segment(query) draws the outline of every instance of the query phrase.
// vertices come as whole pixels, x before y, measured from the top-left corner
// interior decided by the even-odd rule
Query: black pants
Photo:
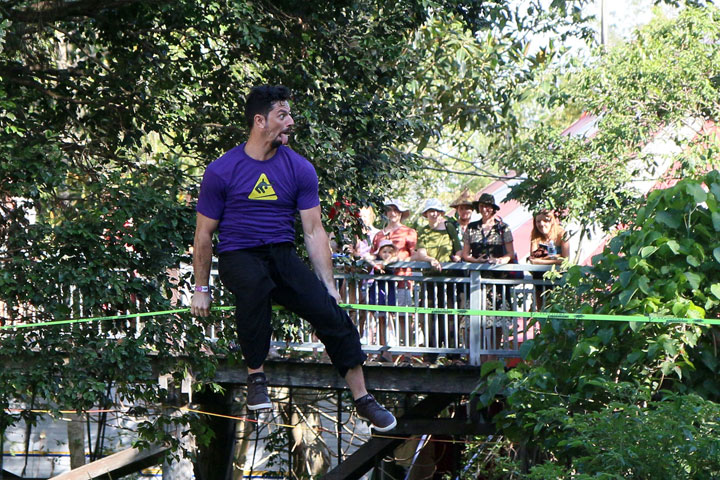
[[[272,329],[271,325],[272,301],[276,302],[309,322],[315,328],[318,338],[322,341],[333,364],[343,378],[349,369],[362,364],[367,356],[362,352],[358,332],[345,311],[340,308],[319,279],[298,257],[292,243],[281,243],[223,253],[219,254],[219,272],[222,283],[236,296],[236,326],[241,349],[248,368],[258,369],[264,362],[269,351]]]

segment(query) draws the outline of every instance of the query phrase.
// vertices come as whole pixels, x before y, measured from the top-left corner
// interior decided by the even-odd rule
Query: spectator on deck
[[[554,212],[548,210],[544,210],[535,214],[533,218],[533,226],[530,239],[530,255],[528,259],[529,263],[539,265],[559,265],[570,256],[570,246],[566,236],[566,232],[560,224]]]
[[[533,227],[530,239],[530,255],[527,262],[537,265],[560,265],[570,257],[570,247],[565,230],[559,223],[558,219],[554,212],[549,210],[541,210],[533,216]],[[538,310],[542,310],[544,302],[543,295],[549,288],[545,285],[536,285],[536,306]],[[543,280],[543,272],[532,272],[532,277],[536,280]]]
[[[357,215],[357,220],[360,225],[362,234],[355,238],[355,242],[350,250],[355,261],[353,266],[348,273],[367,273],[367,269],[363,267],[363,262],[357,263],[362,260],[369,263],[376,259],[373,253],[373,240],[375,236],[379,231],[374,225],[375,219],[375,213],[372,207],[366,206],[359,209]],[[340,291],[342,297],[347,299],[347,303],[353,304],[366,302],[366,298],[365,284],[362,289],[357,287],[361,284],[351,277],[342,283]],[[351,311],[350,316],[358,325],[362,343],[367,344],[368,342],[366,327],[368,312],[361,309],[361,311]]]
[[[474,202],[471,195],[468,191],[463,191],[461,195],[450,204],[450,208],[455,208],[456,212],[456,218],[449,223],[455,224],[458,234],[458,243],[455,245],[454,250],[456,256],[461,258],[463,243],[462,243],[464,234],[471,221],[474,208]]]
[[[356,259],[364,259],[370,261],[373,257],[373,241],[376,234],[380,231],[375,225],[376,216],[373,208],[369,206],[359,208],[358,213],[358,217],[362,230],[362,235],[356,238],[356,242],[353,249],[353,254]]]
[[[503,265],[511,262],[515,254],[512,233],[508,225],[496,215],[500,208],[495,202],[494,198],[491,194],[483,193],[475,203],[475,208],[481,215],[481,220],[469,223],[464,235],[462,257],[464,261],[475,263],[483,263]]]
[[[431,270],[425,273],[426,279],[421,290],[420,299],[426,306],[444,308],[450,304],[454,308],[458,308],[454,300],[458,297],[454,284],[435,281],[431,277],[445,276],[441,263],[461,260],[454,254],[459,245],[458,233],[455,225],[446,221],[444,215],[447,210],[438,199],[432,198],[426,201],[422,214],[427,220],[428,224],[419,229],[417,249],[410,260],[429,262],[431,266]],[[421,326],[426,334],[426,346],[441,348],[450,346],[443,320],[447,319],[447,315],[422,315],[427,321],[427,328],[421,322]],[[437,359],[437,353],[424,356],[426,360],[432,362]],[[451,338],[455,334],[450,324],[447,329]]]
[[[373,243],[374,250],[377,251],[381,242],[387,239],[391,240],[397,250],[397,259],[400,261],[409,259],[415,251],[417,240],[417,231],[403,224],[410,214],[410,210],[402,202],[395,198],[391,198],[384,202],[384,211],[387,221],[383,229],[374,236]],[[397,306],[409,306],[413,304],[412,295],[412,281],[397,281],[396,292]],[[409,344],[409,339],[406,339],[406,315],[400,315],[398,319],[398,330],[397,334],[399,343]],[[394,274],[401,276],[408,276],[412,273],[410,268],[396,268]]]
[[[436,198],[427,199],[421,215],[426,218],[428,224],[419,229],[417,235],[418,240],[415,253],[411,256],[411,260],[429,262],[434,270],[442,270],[440,263],[460,260],[454,253],[454,248],[459,242],[457,228],[451,223],[446,221],[444,214],[447,209]]]
[[[376,234],[373,240],[373,250],[377,251],[381,242],[386,239],[390,239],[397,249],[397,259],[401,261],[409,259],[415,251],[417,240],[417,231],[403,224],[410,214],[409,209],[397,199],[389,199],[384,204],[384,210],[387,221],[383,229]],[[411,295],[411,281],[398,283],[397,300],[399,306],[406,306],[412,304]],[[396,275],[410,275],[410,269],[396,269]]]
[[[475,207],[481,216],[481,220],[470,223],[464,235],[462,257],[465,261],[475,263],[485,263],[493,265],[504,265],[510,263],[515,257],[512,233],[508,225],[497,216],[500,207],[496,204],[493,195],[483,192],[475,203]],[[494,285],[488,284],[486,300],[488,309],[505,310],[509,309],[511,302],[509,286]],[[510,323],[507,319],[499,318],[492,319],[488,318],[488,326],[494,326],[494,331],[490,331],[490,340],[488,344],[499,349],[503,338],[507,333],[502,330],[509,328]],[[505,272],[483,272],[484,277],[506,279],[510,276]]]
[[[396,305],[396,286],[394,281],[390,280],[383,280],[371,279],[367,281],[367,294],[368,304],[375,305]],[[372,268],[371,273],[391,275],[395,274],[394,269],[387,266],[397,261],[397,249],[391,240],[385,239],[380,242],[378,249],[375,253],[374,258],[370,263]],[[388,345],[387,330],[389,324],[392,328],[393,315],[385,312],[378,312],[377,317],[378,323],[377,327],[378,339],[378,343],[383,346]],[[384,361],[393,361],[389,352],[384,352],[379,358]],[[391,343],[396,343],[394,337]],[[390,323],[386,322],[389,317]]]

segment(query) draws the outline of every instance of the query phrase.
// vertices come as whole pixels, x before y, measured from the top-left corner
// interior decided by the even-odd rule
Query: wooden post
[[[180,443],[181,447],[180,451],[176,452],[176,457],[170,455],[165,458],[162,467],[162,480],[191,480],[194,475],[194,470],[192,460],[184,456],[183,451],[195,451],[195,437],[189,432],[182,436],[182,428],[176,425],[169,427],[174,428],[174,432],[170,431],[167,433],[173,433]],[[180,391],[180,387],[172,382],[167,383],[168,397],[175,399],[172,403],[178,406],[184,404]],[[171,415],[178,416],[182,414],[175,410]]]
[[[482,335],[482,317],[477,315],[471,315],[469,319],[470,323],[469,328],[469,361],[470,365],[481,365]],[[481,273],[477,270],[470,271],[470,309],[475,310],[480,309],[482,303],[481,294],[482,290],[481,281]]]
[[[215,433],[208,446],[198,445],[197,451],[196,480],[232,480],[236,427],[235,420],[216,416],[207,415],[204,420],[210,429]],[[199,404],[199,410],[216,414],[230,416],[234,393],[232,387],[226,385],[223,393],[213,392],[208,389],[194,396],[195,402]]]
[[[292,428],[288,428],[288,461],[289,465],[288,470],[288,476],[292,475],[293,469],[293,443]],[[289,395],[288,393],[289,400],[288,417],[286,418],[290,419],[292,415],[293,407],[294,409],[293,400],[293,388],[291,385],[288,389]]]
[[[177,451],[178,459],[171,456],[166,457],[163,463],[162,470],[162,480],[192,480],[194,475],[194,470],[192,460],[184,456],[182,451]],[[181,437],[180,428],[177,428],[177,435],[183,450],[192,451],[195,449],[195,440],[193,435],[189,433]]]

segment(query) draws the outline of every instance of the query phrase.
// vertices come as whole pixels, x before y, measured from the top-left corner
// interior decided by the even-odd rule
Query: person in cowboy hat
[[[464,261],[475,263],[484,263],[502,265],[511,262],[515,254],[512,233],[508,225],[496,215],[500,208],[495,202],[493,195],[483,192],[474,203],[474,207],[481,216],[479,221],[471,222],[464,234],[462,257]]]
[[[472,220],[474,209],[474,201],[469,191],[465,190],[448,206],[455,209],[456,213],[455,218],[448,222],[455,226],[458,233],[459,240],[455,248],[455,255],[461,258],[463,245],[462,240],[463,236],[468,226]]]
[[[496,215],[500,208],[496,203],[492,194],[482,193],[474,203],[475,209],[481,214],[481,220],[470,223],[464,235],[462,257],[464,261],[475,263],[484,263],[492,265],[502,265],[510,263],[515,257],[512,233],[508,225]],[[493,305],[499,310],[507,307],[510,301],[510,289],[506,285],[499,288],[488,289],[488,305]],[[494,321],[494,339],[493,343],[496,349],[500,347],[504,329],[508,324],[501,318]],[[490,278],[510,278],[506,272],[486,272]]]

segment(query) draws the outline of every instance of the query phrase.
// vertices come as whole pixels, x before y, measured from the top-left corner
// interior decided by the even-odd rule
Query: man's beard
[[[286,143],[289,143],[290,137],[292,133],[292,129],[287,129],[283,131],[271,142],[271,147],[272,149],[276,149]],[[287,142],[284,143],[281,139],[282,134],[283,136],[284,134],[287,138]]]

